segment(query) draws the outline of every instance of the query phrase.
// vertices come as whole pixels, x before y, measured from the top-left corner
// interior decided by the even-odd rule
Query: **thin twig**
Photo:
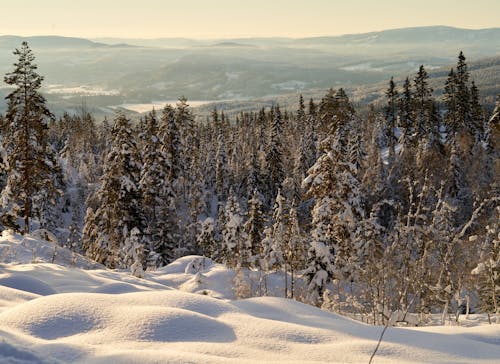
[[[386,324],[383,329],[381,333],[377,344],[369,360],[368,364],[371,364],[377,352],[382,341],[384,335],[391,321],[389,317],[389,320],[387,320]]]

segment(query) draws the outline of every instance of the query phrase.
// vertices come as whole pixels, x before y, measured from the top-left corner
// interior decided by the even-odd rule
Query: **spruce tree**
[[[4,79],[7,84],[13,86],[14,90],[6,96],[7,104],[7,113],[5,117],[7,128],[6,144],[7,160],[7,178],[6,185],[2,192],[1,200],[4,211],[11,215],[24,217],[24,233],[30,232],[30,219],[36,215],[46,227],[50,226],[55,213],[49,213],[56,205],[60,190],[61,175],[59,171],[54,151],[48,141],[48,120],[53,119],[53,115],[46,106],[46,100],[39,92],[43,79],[37,72],[37,66],[34,62],[35,58],[26,41],[14,53],[18,58],[13,72],[7,74]]]
[[[402,151],[409,149],[413,144],[415,139],[414,135],[415,131],[415,119],[413,109],[413,93],[411,89],[411,84],[409,78],[406,78],[403,87],[403,91],[400,97],[399,106],[400,113],[399,116],[399,125],[401,129],[401,136],[399,142],[402,146]]]
[[[470,90],[468,85],[469,77],[468,67],[466,63],[466,59],[462,51],[460,51],[458,58],[456,70],[456,91],[457,95],[456,100],[456,109],[457,113],[456,124],[452,132],[459,132],[467,130],[471,118],[470,101]]]
[[[182,160],[183,147],[182,149],[181,138],[178,123],[175,111],[170,105],[166,105],[162,111],[159,133],[161,138],[163,151],[167,160],[170,161],[169,182],[178,184],[177,183],[183,171]]]
[[[363,217],[362,204],[360,197],[360,184],[356,177],[357,173],[355,166],[351,163],[347,152],[349,143],[349,126],[354,116],[353,111],[344,92],[338,91],[339,119],[332,123],[332,134],[322,142],[323,153],[310,170],[302,185],[308,190],[308,195],[316,200],[312,213],[312,226],[311,239],[306,268],[304,272],[308,284],[309,300],[316,305],[321,305],[322,300],[326,285],[334,279],[345,279],[354,275],[354,268],[352,264],[352,258],[356,256],[352,243],[359,229],[359,220]]]
[[[283,118],[279,106],[276,106],[274,109],[269,138],[269,143],[266,160],[267,162],[267,169],[269,181],[269,191],[268,197],[274,198],[285,177],[283,150]]]
[[[446,110],[445,118],[445,122],[448,132],[448,138],[452,137],[457,121],[457,80],[453,67],[449,72],[446,82],[445,80],[444,95],[444,99]]]
[[[431,99],[433,90],[428,85],[428,75],[423,65],[421,65],[417,74],[414,80],[415,90],[414,96],[415,98],[416,122],[416,132],[418,140],[422,137],[426,135],[428,128],[430,118],[431,108]]]
[[[397,109],[398,93],[394,82],[392,76],[389,83],[389,87],[386,92],[387,104],[385,111],[385,113],[387,124],[387,136],[389,152],[388,159],[389,166],[393,166],[395,158],[395,148],[397,141],[395,134],[395,130],[397,121],[397,115],[398,111]]]
[[[474,81],[472,81],[470,91],[470,106],[471,118],[470,122],[468,126],[469,133],[471,134],[475,141],[481,141],[484,139],[485,127],[485,121],[481,104],[479,98],[479,91]]]
[[[88,210],[85,222],[84,249],[91,258],[112,268],[122,268],[129,267],[131,262],[127,257],[130,251],[124,251],[124,243],[130,239],[132,231],[136,228],[143,235],[145,226],[144,216],[141,207],[141,192],[139,187],[141,163],[131,123],[123,114],[117,114],[112,131],[113,137],[110,148],[104,161],[104,172],[99,189],[92,198],[97,207],[95,211]],[[141,240],[136,231],[134,231],[134,241]],[[147,256],[149,252],[145,251],[143,256]],[[141,262],[144,266],[146,261]]]
[[[170,160],[166,158],[163,146],[159,137],[159,127],[156,114],[153,112],[146,116],[144,125],[145,129],[142,133],[142,137],[145,142],[142,159],[142,167],[140,173],[139,187],[141,194],[141,203],[142,211],[147,222],[144,232],[144,237],[148,244],[148,264],[156,268],[168,264],[174,256],[174,250],[177,242],[178,236],[175,208],[175,194],[169,180],[169,172],[171,168]]]

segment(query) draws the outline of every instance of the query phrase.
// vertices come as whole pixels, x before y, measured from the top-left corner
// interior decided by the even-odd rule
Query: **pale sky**
[[[360,33],[395,28],[431,25],[446,25],[473,29],[495,27],[500,27],[500,0],[0,0],[0,35],[58,35],[90,38],[99,37],[149,38],[170,37],[204,38],[257,37],[279,36],[298,37]]]

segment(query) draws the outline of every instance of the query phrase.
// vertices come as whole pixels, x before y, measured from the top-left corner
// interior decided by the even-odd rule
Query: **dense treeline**
[[[331,90],[320,100],[300,101],[298,110],[281,110],[278,105],[251,113],[243,113],[232,121],[216,109],[205,123],[197,123],[185,97],[176,104],[148,114],[137,124],[118,112],[112,122],[105,120],[98,125],[83,105],[77,114],[54,119],[38,90],[43,78],[36,73],[34,58],[26,43],[14,53],[20,57],[13,73],[6,75],[5,82],[16,87],[8,97],[8,112],[1,120],[2,159],[1,178],[2,225],[26,233],[38,227],[56,234],[62,244],[112,268],[130,268],[137,277],[186,254],[202,254],[237,270],[236,288],[241,297],[266,293],[266,272],[282,271],[287,273],[285,295],[336,311],[369,315],[374,323],[385,321],[393,311],[419,313],[421,322],[432,312],[457,312],[469,298],[478,299],[480,311],[499,314],[500,295],[499,186],[500,98],[493,115],[486,115],[479,102],[479,91],[470,77],[462,52],[456,67],[450,71],[445,87],[445,105],[441,110],[433,97],[424,65],[401,85],[389,82],[385,112],[372,111],[365,116],[358,115],[343,90]],[[249,280],[248,269],[263,272],[257,290]],[[307,287],[297,290],[296,276],[304,277]]]

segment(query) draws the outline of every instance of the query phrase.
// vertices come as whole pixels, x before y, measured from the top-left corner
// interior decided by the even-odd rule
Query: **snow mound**
[[[34,263],[54,263],[66,266],[71,266],[86,269],[94,269],[103,268],[102,265],[92,261],[81,255],[77,254],[66,248],[60,246],[55,243],[57,240],[54,235],[44,230],[33,231],[33,235],[24,235],[17,234],[10,230],[5,230],[1,232],[0,241],[0,262],[5,263],[25,264]]]
[[[0,309],[0,363],[185,363],[316,363],[351,363],[368,362],[383,328],[368,325],[288,299],[273,297],[262,297],[236,301],[231,299],[234,271],[201,257],[192,256],[183,258],[156,272],[146,272],[144,280],[137,278],[124,271],[86,270],[45,263],[36,264],[0,265]],[[497,363],[500,356],[500,324],[471,327],[452,326],[413,328],[388,328],[375,359],[376,363]],[[269,277],[268,285],[280,287],[281,276]],[[210,295],[222,297],[218,300]]]
[[[14,306],[39,297],[39,295],[20,290],[2,285],[0,285],[0,312],[3,307],[7,307]]]
[[[0,285],[13,288],[18,290],[45,296],[46,295],[56,294],[56,291],[47,284],[36,278],[20,274],[4,274],[0,276]]]
[[[40,339],[52,340],[79,335],[85,335],[93,339],[97,338],[101,341],[117,340],[124,341],[161,341],[165,342],[180,341],[202,341],[217,342],[234,340],[235,336],[231,328],[204,313],[215,316],[228,310],[217,303],[213,304],[208,298],[196,295],[184,295],[180,296],[173,291],[165,293],[148,294],[136,293],[117,296],[104,294],[76,293],[54,295],[40,298],[6,311],[0,314],[0,322],[9,328]],[[193,336],[193,328],[197,330]]]
[[[34,354],[28,350],[22,349],[17,348],[6,342],[0,342],[0,359],[1,363],[6,364],[42,364],[47,363],[42,359],[38,357]]]
[[[94,289],[94,290],[91,291],[96,293],[117,294],[121,294],[126,293],[137,292],[141,291],[141,289],[133,285],[126,283],[108,283],[110,284],[105,284]]]
[[[20,331],[28,335],[43,339],[50,340],[79,334],[90,331],[101,326],[103,313],[100,311],[95,311],[97,305],[104,302],[96,297],[86,296],[79,294],[60,294],[40,298],[31,301],[3,312],[0,316],[0,322],[12,329]]]

